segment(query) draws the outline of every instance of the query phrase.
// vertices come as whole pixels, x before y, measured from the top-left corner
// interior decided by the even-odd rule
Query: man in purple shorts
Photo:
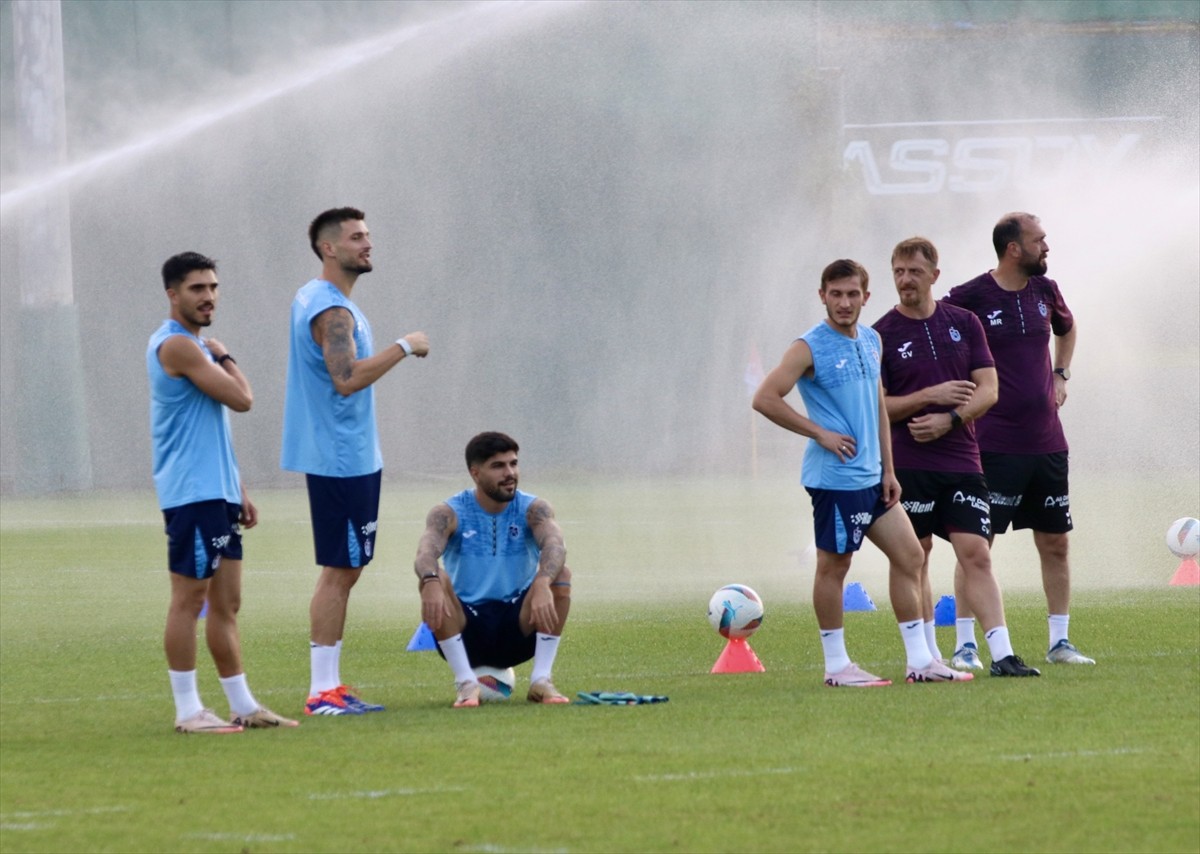
[[[930,653],[924,633],[918,584],[924,554],[907,515],[897,504],[901,494],[892,463],[889,426],[882,399],[879,335],[857,321],[869,297],[867,272],[859,263],[844,259],[830,263],[822,272],[819,294],[828,316],[792,344],[778,365],[764,379],[753,398],[753,408],[779,426],[810,439],[804,452],[801,481],[813,499],[817,562],[812,596],[825,659],[826,686],[872,687],[890,685],[890,681],[866,672],[849,658],[844,638],[843,587],[853,556],[866,536],[889,557],[889,596],[906,651],[906,681],[910,683],[969,681],[972,674],[953,671]],[[794,386],[799,390],[808,416],[802,415],[784,399]]]
[[[1001,593],[992,571],[989,548],[991,535],[987,487],[983,477],[974,424],[996,401],[998,379],[981,323],[970,311],[935,301],[931,290],[939,275],[937,250],[930,241],[916,236],[897,244],[892,255],[892,271],[900,302],[873,325],[883,341],[882,376],[897,477],[902,489],[903,503],[926,555],[920,575],[925,634],[932,656],[942,658],[936,644],[933,597],[927,568],[933,533],[949,541],[963,570],[966,600],[983,623],[992,661],[992,676],[1040,676],[1014,654],[1006,624]]]
[[[257,510],[245,493],[233,448],[228,411],[248,412],[254,400],[250,384],[225,346],[217,339],[200,337],[201,329],[211,325],[218,301],[216,262],[196,252],[186,252],[168,258],[161,270],[171,313],[149,339],[145,358],[149,377],[154,481],[167,532],[171,595],[163,640],[176,709],[177,733],[230,734],[249,728],[295,727],[299,724],[260,705],[251,693],[242,666],[237,616],[241,601],[242,551],[241,527],[252,528],[257,522]],[[205,630],[207,644],[231,708],[231,720],[221,719],[202,705],[196,684],[197,622],[206,601],[208,606]]]
[[[292,304],[281,467],[306,474],[317,564],[322,567],[310,605],[310,689],[304,712],[309,715],[354,715],[383,710],[383,706],[361,700],[341,681],[340,658],[350,594],[363,570],[373,557],[383,465],[375,416],[374,383],[409,356],[425,357],[430,345],[424,332],[411,332],[376,352],[370,324],[349,296],[360,275],[373,270],[370,256],[372,245],[363,212],[349,207],[326,210],[309,225],[309,245],[322,263],[322,274],[299,289]]]
[[[1057,411],[1067,400],[1067,385],[1076,338],[1076,325],[1056,282],[1046,277],[1048,244],[1037,216],[1020,212],[1005,214],[995,225],[992,238],[998,261],[995,269],[950,290],[943,302],[968,309],[980,319],[996,362],[1000,398],[978,425],[978,440],[989,493],[993,533],[1004,533],[1011,523],[1014,529],[1031,528],[1038,553],[1049,614],[1049,663],[1095,664],[1094,660],[1080,653],[1068,639],[1070,584],[1068,532],[1072,529],[1068,483],[1068,446]],[[971,613],[959,610],[959,647],[975,640]],[[1052,333],[1054,341],[1052,362],[1049,345]]]

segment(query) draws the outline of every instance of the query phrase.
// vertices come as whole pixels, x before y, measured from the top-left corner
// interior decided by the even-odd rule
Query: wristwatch
[[[1054,368],[1053,373],[1061,377],[1065,381],[1070,381],[1071,373],[1069,368]]]

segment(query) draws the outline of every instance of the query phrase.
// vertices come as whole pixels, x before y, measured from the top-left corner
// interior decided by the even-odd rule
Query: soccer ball
[[[718,589],[710,600],[708,608],[708,620],[715,630],[724,637],[730,639],[742,639],[750,637],[761,625],[764,611],[762,600],[754,590],[743,584],[731,584]]]
[[[1188,517],[1184,517],[1176,520],[1170,527],[1166,535],[1166,543],[1171,552],[1180,558],[1195,557],[1200,551],[1200,520]]]
[[[495,702],[508,700],[512,694],[516,678],[513,668],[499,669],[487,666],[478,666],[473,669],[481,689],[480,696],[481,701],[488,702]]]

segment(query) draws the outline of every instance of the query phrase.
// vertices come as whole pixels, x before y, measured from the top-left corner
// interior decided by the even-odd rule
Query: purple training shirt
[[[995,361],[999,380],[999,400],[977,423],[980,450],[987,452],[1018,454],[1042,454],[1066,451],[1068,447],[1055,402],[1052,366],[1049,346],[1051,334],[1062,336],[1073,328],[1073,317],[1055,281],[1042,276],[1031,277],[1024,289],[1015,292],[1002,289],[989,272],[952,289],[941,301],[968,309],[980,319]]]
[[[910,319],[894,308],[873,324],[883,341],[881,378],[888,396],[904,396],[949,380],[970,380],[972,371],[993,366],[994,362],[981,322],[968,310],[938,302],[933,315],[923,320]],[[894,468],[959,473],[982,473],[974,425],[966,424],[929,443],[916,443],[908,429],[908,418],[891,424]],[[921,409],[912,416],[951,411],[955,407],[939,405]]]

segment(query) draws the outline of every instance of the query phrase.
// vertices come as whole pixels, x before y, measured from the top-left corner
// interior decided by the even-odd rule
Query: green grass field
[[[564,521],[576,596],[555,677],[563,691],[618,690],[669,695],[667,704],[635,707],[532,707],[521,701],[453,711],[450,672],[436,654],[403,651],[419,619],[410,562],[425,510],[459,483],[385,489],[377,556],[353,599],[342,674],[389,711],[352,719],[304,719],[298,730],[187,738],[176,735],[160,640],[168,587],[161,525],[150,493],[18,501],[0,503],[0,844],[1,851],[1183,851],[1200,851],[1200,589],[1167,587],[1172,568],[1157,539],[1141,566],[1125,568],[1126,586],[1080,585],[1073,608],[1072,637],[1100,662],[1095,668],[1044,667],[1043,678],[855,691],[826,689],[809,597],[808,511],[792,485],[690,483],[558,484],[544,489]],[[303,494],[282,490],[255,495],[265,521],[248,535],[242,638],[250,684],[260,700],[282,713],[299,714],[308,685],[307,604],[314,578]],[[768,602],[765,626],[752,640],[765,674],[711,675],[721,644],[703,617],[711,589],[733,580],[753,584]],[[849,651],[861,664],[899,681],[904,656],[875,558],[864,551],[861,580],[882,610],[847,615]],[[1044,604],[1035,585],[1006,583],[1009,623],[1018,653],[1040,662],[1045,646]],[[200,659],[201,696],[222,715],[227,709],[209,659]],[[1022,562],[1025,552],[1001,542],[1006,563]],[[953,629],[939,629],[943,649],[953,643]],[[529,665],[517,669],[521,697]]]

